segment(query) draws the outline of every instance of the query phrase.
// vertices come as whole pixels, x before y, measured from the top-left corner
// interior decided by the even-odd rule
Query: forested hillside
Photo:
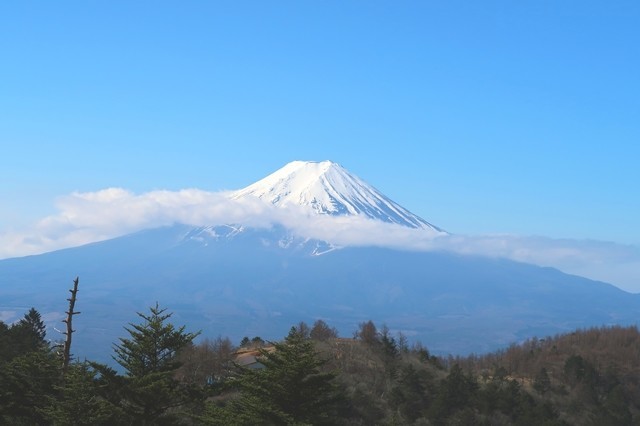
[[[113,357],[120,370],[88,360],[74,360],[65,371],[60,346],[48,341],[40,314],[34,308],[15,324],[0,323],[0,425],[157,425],[167,424],[204,425],[432,425],[627,425],[640,424],[640,334],[636,327],[594,328],[543,339],[534,339],[488,355],[460,358],[431,356],[427,347],[419,343],[409,344],[405,335],[392,333],[384,326],[378,327],[371,321],[360,324],[353,336],[338,337],[336,330],[320,319],[311,325],[302,323],[292,326],[290,333],[280,342],[265,342],[258,336],[244,337],[237,348],[227,337],[196,342],[197,333],[171,323],[171,313],[157,305],[139,314],[140,323],[126,325],[121,339],[114,343]]]

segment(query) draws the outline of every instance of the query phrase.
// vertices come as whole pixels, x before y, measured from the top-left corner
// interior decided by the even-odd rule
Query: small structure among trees
[[[260,349],[258,358],[264,368],[256,369],[240,367],[237,378],[233,381],[235,389],[239,390],[239,396],[223,408],[211,405],[204,420],[208,424],[298,424],[331,425],[336,423],[338,407],[342,397],[334,380],[335,374],[321,371],[321,367],[327,362],[315,350],[313,342],[305,338],[300,328],[292,327],[283,343],[273,343],[273,350]]]

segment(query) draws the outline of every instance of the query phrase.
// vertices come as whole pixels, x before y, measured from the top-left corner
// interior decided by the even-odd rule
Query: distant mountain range
[[[260,228],[239,224],[214,224],[204,227],[176,224],[93,244],[39,255],[0,261],[0,317],[16,318],[34,305],[49,323],[49,338],[57,338],[53,326],[60,327],[72,278],[81,276],[77,307],[82,313],[74,319],[74,353],[79,356],[108,362],[112,343],[125,334],[122,327],[137,320],[136,311],[144,311],[157,301],[174,313],[173,321],[209,336],[226,335],[238,342],[243,336],[277,339],[285,335],[292,324],[321,318],[349,337],[361,322],[371,319],[422,343],[433,352],[460,354],[489,351],[532,336],[543,336],[594,325],[637,324],[640,314],[640,295],[627,293],[611,285],[561,273],[557,270],[506,260],[439,252],[401,250],[382,247],[346,247],[301,235],[282,225]],[[229,196],[235,200],[253,196],[277,207],[300,209],[310,219],[325,215],[373,219],[441,235],[445,231],[406,210],[333,162],[293,162],[266,178]]]

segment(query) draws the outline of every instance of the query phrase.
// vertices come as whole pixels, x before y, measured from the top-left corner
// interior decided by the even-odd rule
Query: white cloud
[[[112,238],[144,229],[179,223],[199,226],[232,223],[240,223],[250,226],[268,226],[273,223],[281,223],[308,237],[323,239],[339,245],[375,245],[420,250],[444,250],[467,254],[501,257],[538,265],[555,267],[567,272],[613,283],[628,291],[640,291],[640,248],[612,243],[504,235],[478,236],[445,235],[426,230],[417,230],[362,218],[321,216],[312,217],[297,207],[277,208],[256,199],[231,200],[225,192],[214,193],[195,189],[175,191],[153,191],[138,195],[120,188],[110,188],[95,192],[76,193],[60,198],[56,203],[58,213],[41,220],[30,229],[20,232],[0,232],[0,258],[40,253]]]
[[[235,222],[262,225],[267,224],[257,218],[268,217],[267,211],[269,206],[257,201],[248,200],[235,202],[228,199],[225,193],[213,193],[195,189],[188,189],[177,191],[154,191],[138,195],[120,188],[109,188],[100,191],[87,193],[76,193],[57,199],[56,206],[59,212],[41,220],[30,229],[23,231],[11,231],[0,233],[0,258],[10,257],[41,253],[62,248],[75,246],[116,237],[143,229],[179,223],[198,225]]]
[[[554,267],[565,272],[611,283],[625,290],[633,292],[640,292],[640,248],[633,246],[601,241],[587,240],[556,239],[544,237],[528,237],[508,235],[494,235],[492,236],[451,236],[441,242],[441,248],[465,254],[475,254],[496,257],[501,257],[532,264]]]

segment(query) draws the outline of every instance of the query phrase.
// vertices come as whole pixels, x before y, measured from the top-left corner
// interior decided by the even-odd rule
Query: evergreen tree
[[[0,365],[12,358],[13,350],[12,343],[12,337],[10,331],[10,329],[4,322],[0,321]]]
[[[0,363],[3,361],[9,361],[15,357],[39,350],[44,349],[48,346],[45,338],[46,332],[46,328],[39,313],[35,308],[31,308],[24,316],[21,320],[10,326],[0,322]]]
[[[536,375],[533,382],[533,387],[538,393],[543,394],[551,389],[551,381],[546,368],[542,367]]]
[[[260,337],[258,336],[256,336],[251,339],[251,346],[256,347],[260,347],[264,346],[266,342]]]
[[[474,377],[470,375],[466,375],[459,365],[455,364],[450,370],[448,375],[442,382],[436,398],[431,408],[431,413],[434,419],[441,420],[455,412],[471,405],[471,401],[478,387]]]
[[[15,357],[10,361],[0,366],[0,424],[15,425],[34,425],[47,424],[46,418],[42,410],[46,407],[47,397],[54,394],[54,386],[59,378],[59,364],[55,355],[49,350],[43,348],[39,350],[29,352]]]
[[[32,307],[17,324],[17,328],[25,330],[25,334],[27,334],[31,337],[33,345],[36,348],[46,344],[45,338],[46,334],[46,328],[40,314],[36,309]]]
[[[603,409],[599,415],[598,422],[603,425],[618,425],[622,426],[635,424],[632,421],[633,417],[629,409],[629,405],[621,385],[616,385],[606,396],[602,405]]]
[[[411,364],[406,364],[400,371],[397,379],[397,383],[391,391],[390,400],[392,406],[408,421],[413,422],[424,414],[429,402],[427,388],[428,378],[424,369],[419,371]]]
[[[409,352],[409,344],[408,339],[404,333],[400,332],[398,332],[397,345],[399,351],[404,354],[408,354]]]
[[[170,313],[165,315],[166,309],[160,309],[158,304],[154,307],[150,308],[151,314],[147,315],[141,313],[137,314],[145,321],[141,324],[130,324],[131,328],[124,328],[130,334],[130,338],[120,338],[120,344],[115,346],[116,355],[114,359],[126,370],[128,377],[142,377],[149,374],[176,370],[177,366],[176,356],[178,351],[190,343],[200,333],[185,333],[185,326],[176,329],[173,324],[165,322],[173,315]]]
[[[134,423],[138,425],[172,423],[173,418],[169,410],[183,405],[199,397],[194,387],[183,385],[173,378],[180,364],[177,360],[178,351],[191,343],[198,333],[186,333],[185,327],[175,328],[168,320],[172,314],[166,314],[166,309],[161,309],[156,302],[156,307],[150,308],[151,313],[148,315],[137,313],[144,321],[140,324],[130,324],[130,328],[125,327],[131,338],[120,338],[120,344],[116,345],[114,358],[126,371],[125,380],[121,381],[113,372],[103,368],[100,372],[105,380],[118,390],[119,381],[123,382],[122,394],[112,391],[110,397],[120,398],[117,404],[121,406]]]
[[[48,422],[53,425],[85,425],[89,426],[121,424],[123,420],[123,411],[104,398],[98,396],[100,392],[97,376],[98,371],[92,368],[89,363],[70,364],[61,385],[55,386],[56,396],[49,396],[49,404],[43,411],[46,415]]]
[[[45,422],[41,409],[44,407],[47,395],[51,395],[59,373],[54,355],[50,350],[45,340],[45,326],[37,310],[31,308],[21,320],[9,327],[0,322],[0,424],[41,424]]]
[[[395,340],[391,335],[389,330],[387,326],[384,324],[379,334],[379,337],[382,348],[383,355],[391,359],[396,358],[399,354],[397,344]]]
[[[312,341],[305,339],[298,329],[293,327],[284,342],[275,344],[275,351],[261,350],[261,362],[265,368],[260,370],[242,369],[236,382],[240,391],[240,397],[232,403],[231,409],[236,424],[282,424],[286,425],[303,424],[336,424],[336,411],[341,397],[333,380],[336,374],[322,372],[321,367],[327,362],[319,358]]]

